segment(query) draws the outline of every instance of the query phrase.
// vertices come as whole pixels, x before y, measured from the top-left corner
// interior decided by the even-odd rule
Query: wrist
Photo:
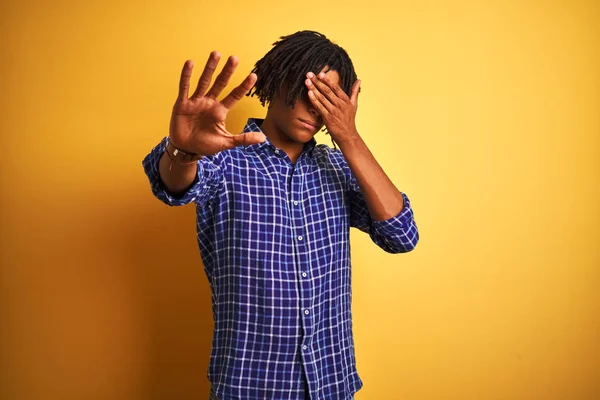
[[[340,150],[344,150],[342,149],[345,148],[355,147],[362,139],[357,130],[353,130],[344,135],[340,138],[338,138],[334,137],[335,142],[340,146]]]
[[[203,157],[195,153],[189,152],[180,148],[173,143],[170,137],[168,137],[166,143],[165,152],[171,160],[171,164],[193,164]]]
[[[173,139],[173,136],[169,135],[167,138],[167,145],[169,144],[180,152],[191,155],[197,155],[197,153],[193,151],[187,149],[187,147],[185,144]]]

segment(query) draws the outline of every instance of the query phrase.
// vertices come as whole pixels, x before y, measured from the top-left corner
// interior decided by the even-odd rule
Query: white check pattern
[[[222,400],[310,399],[315,400],[350,400],[363,384],[357,372],[352,327],[351,297],[350,226],[368,233],[378,246],[391,253],[409,252],[416,246],[419,236],[409,198],[403,193],[405,207],[398,215],[385,221],[372,221],[359,187],[342,153],[325,145],[317,145],[314,139],[308,142],[294,166],[283,151],[276,149],[270,141],[224,151],[198,161],[198,173],[191,189],[176,197],[163,186],[157,166],[169,139],[165,138],[142,160],[154,196],[170,206],[179,206],[195,202],[197,211],[197,236],[205,271],[212,290],[212,307],[215,326],[208,376],[215,394]],[[263,119],[250,118],[243,132],[258,131]]]

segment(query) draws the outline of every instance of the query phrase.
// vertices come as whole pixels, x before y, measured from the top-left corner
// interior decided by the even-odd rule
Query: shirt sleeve
[[[373,220],[369,212],[368,207],[357,181],[346,162],[345,169],[347,180],[347,195],[350,205],[350,225],[360,230],[369,234],[374,243],[384,250],[390,253],[405,253],[413,250],[419,239],[419,232],[414,218],[414,214],[409,197],[405,193],[401,192],[404,202],[404,207],[397,215],[386,220],[380,221]]]
[[[180,194],[174,194],[167,189],[160,177],[159,166],[159,162],[166,148],[168,138],[164,137],[158,145],[153,148],[147,156],[143,159],[142,164],[149,181],[152,192],[159,200],[170,206],[179,206],[186,205],[193,202],[203,206],[212,199],[214,198],[222,181],[222,172],[216,157],[214,156],[207,156],[197,161],[197,174],[188,190]]]

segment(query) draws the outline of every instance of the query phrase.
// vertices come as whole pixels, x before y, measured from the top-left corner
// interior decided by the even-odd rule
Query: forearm
[[[176,194],[183,193],[192,185],[197,173],[197,162],[189,164],[184,164],[173,162],[171,165],[171,160],[166,152],[161,157],[159,163],[159,168],[160,178],[164,185],[171,193]]]
[[[348,164],[360,187],[371,216],[373,220],[380,221],[386,220],[399,214],[404,207],[404,203],[402,195],[389,178],[376,160],[359,134],[357,132],[346,136],[344,140],[337,142]]]

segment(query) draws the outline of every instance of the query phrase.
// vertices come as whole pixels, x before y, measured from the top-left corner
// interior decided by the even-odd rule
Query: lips
[[[317,127],[316,123],[309,120],[301,119],[299,117],[299,120],[307,124],[313,126],[311,127],[315,128]]]

